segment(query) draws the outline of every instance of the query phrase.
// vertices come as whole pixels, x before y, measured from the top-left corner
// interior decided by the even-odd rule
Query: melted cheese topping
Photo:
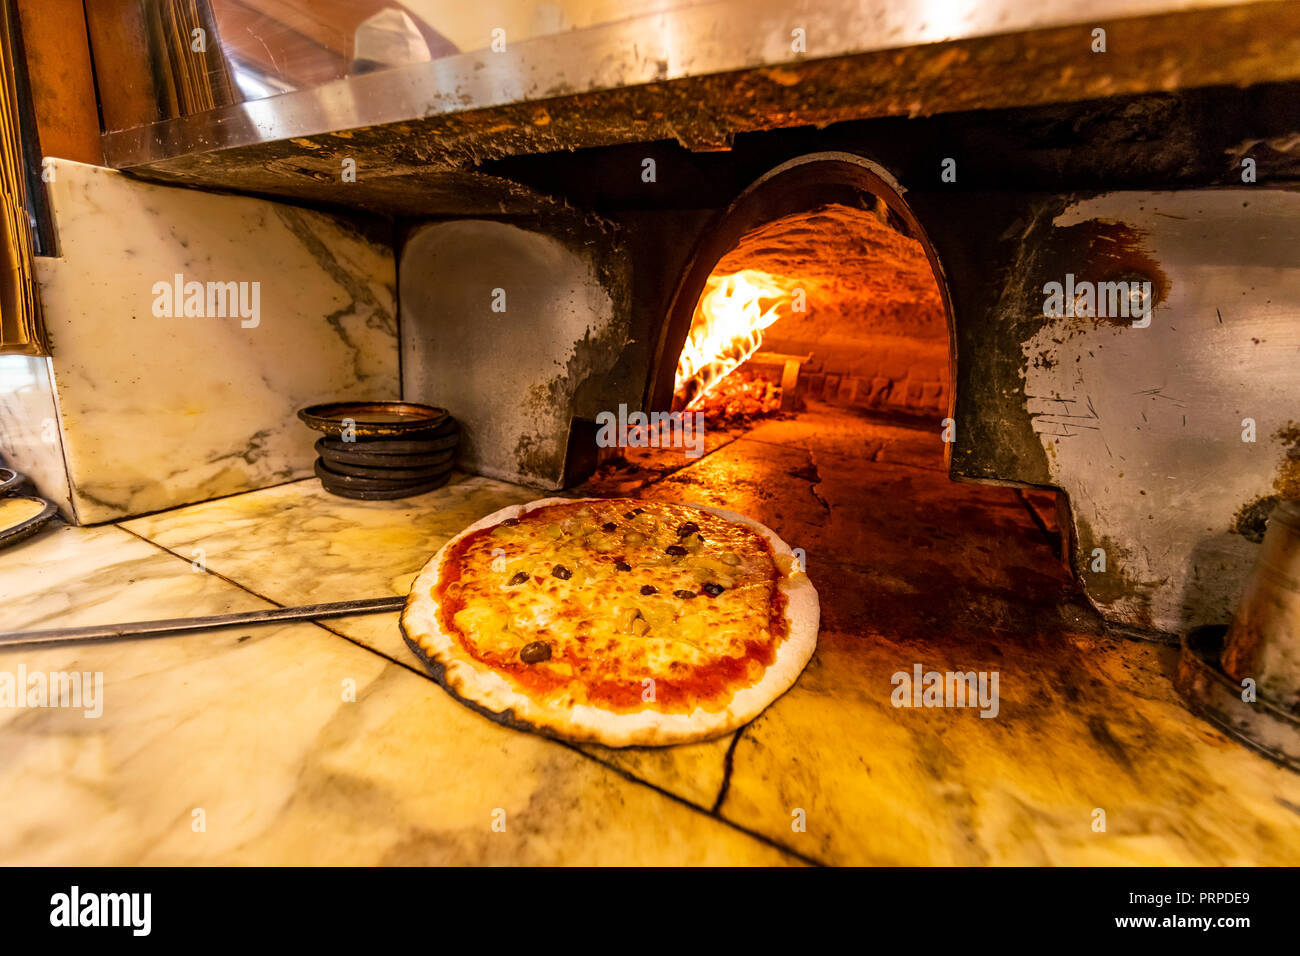
[[[668,712],[723,709],[738,688],[758,683],[787,633],[780,573],[766,538],[751,529],[687,506],[629,499],[612,499],[544,507],[462,538],[445,556],[434,596],[440,600],[440,623],[475,659],[511,680],[521,690],[569,704],[587,704],[621,712],[650,709]]]

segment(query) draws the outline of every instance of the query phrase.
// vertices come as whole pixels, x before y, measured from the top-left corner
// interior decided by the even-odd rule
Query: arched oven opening
[[[843,154],[819,154],[786,164],[761,179],[731,208],[686,275],[665,328],[666,340],[656,372],[652,407],[662,407],[669,364],[673,364],[671,407],[676,412],[702,411],[711,427],[729,428],[763,418],[806,411],[826,418],[848,409],[938,432],[950,409],[953,376],[947,300],[934,254],[897,188],[884,171],[859,158]],[[689,324],[679,345],[678,338],[688,312]],[[701,287],[699,272],[712,260]],[[934,445],[941,463],[943,442]],[[731,245],[717,256],[721,241]]]
[[[581,491],[698,503],[739,511],[764,521],[805,555],[810,576],[822,591],[827,623],[855,639],[867,629],[892,638],[1024,636],[1077,604],[1077,591],[1067,565],[1055,492],[950,481],[947,463],[954,436],[954,319],[941,264],[897,183],[883,169],[858,156],[836,153],[803,157],[778,167],[751,186],[718,219],[682,275],[660,336],[646,404],[651,420],[637,440],[603,450],[601,465]]]
[[[765,301],[761,315],[770,323],[753,339],[780,342],[817,339],[832,324],[836,338],[809,369],[840,366],[853,350],[869,352],[867,341],[909,326],[890,323],[882,313],[909,311],[921,324],[902,336],[919,344],[928,339],[930,358],[943,354],[946,367],[926,392],[929,402],[942,411],[950,408],[954,372],[951,312],[941,267],[921,227],[903,199],[903,191],[884,168],[853,153],[829,152],[806,155],[782,164],[758,179],[720,217],[714,229],[703,239],[679,283],[661,331],[647,397],[647,408],[680,410],[700,398],[738,357],[774,351],[737,342],[730,345],[703,331],[713,311],[734,313],[746,294]],[[725,353],[720,364],[700,374],[700,342],[719,345]],[[876,404],[906,406],[904,400],[877,382]],[[781,315],[798,317],[801,329],[768,330]],[[831,371],[831,387],[838,390],[845,376]],[[680,369],[683,355],[695,369]],[[682,373],[696,381],[683,387]],[[831,322],[832,315],[846,318],[845,324]],[[824,395],[826,380],[814,381]],[[727,327],[739,328],[739,321],[727,320]],[[917,410],[924,403],[919,398],[910,404]]]

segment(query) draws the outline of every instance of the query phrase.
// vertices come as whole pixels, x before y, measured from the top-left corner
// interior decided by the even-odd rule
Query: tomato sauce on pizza
[[[514,682],[524,692],[565,706],[588,705],[617,713],[651,709],[668,714],[724,708],[737,690],[760,681],[788,634],[785,595],[778,585],[783,573],[768,541],[753,529],[691,506],[627,499],[587,500],[538,508],[464,535],[443,557],[434,591],[439,625],[475,661]]]

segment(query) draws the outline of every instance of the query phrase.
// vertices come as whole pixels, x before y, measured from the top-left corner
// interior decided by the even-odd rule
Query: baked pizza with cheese
[[[504,509],[482,519],[449,541],[426,565],[415,581],[400,621],[405,639],[442,685],[460,700],[502,722],[569,740],[614,746],[665,745],[712,738],[746,724],[794,683],[814,651],[819,622],[818,594],[789,547],[771,529],[743,516],[713,508],[644,500],[550,498]]]

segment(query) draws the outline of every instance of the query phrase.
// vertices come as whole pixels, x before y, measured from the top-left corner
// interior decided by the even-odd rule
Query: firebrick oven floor
[[[1013,489],[952,483],[944,475],[938,430],[910,428],[820,406],[798,416],[711,435],[703,458],[649,450],[609,463],[580,492],[717,504],[758,518],[805,552],[824,615],[817,653],[795,687],[744,730],[714,742],[659,750],[576,747],[503,728],[456,703],[426,676],[401,642],[395,614],[119,643],[0,651],[0,672],[102,672],[102,694],[83,709],[0,708],[0,859],[12,864],[205,863],[1300,864],[1300,780],[1188,713],[1171,689],[1172,648],[1106,636],[1059,562],[1051,515]],[[534,491],[474,476],[405,502],[355,502],[326,495],[314,478],[102,527],[60,527],[0,556],[9,628],[205,614],[405,593],[422,563],[450,536],[484,513],[538,496]],[[997,716],[975,710],[893,706],[894,674],[921,670],[999,673]]]

